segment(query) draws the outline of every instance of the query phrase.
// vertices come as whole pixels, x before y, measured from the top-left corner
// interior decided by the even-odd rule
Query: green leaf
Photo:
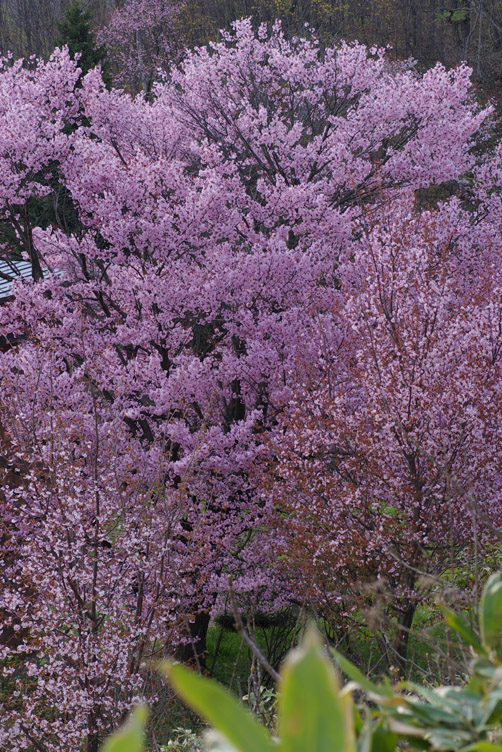
[[[414,720],[423,726],[434,727],[448,726],[447,727],[455,726],[458,721],[455,715],[443,708],[439,708],[435,706],[415,700],[410,698],[404,697],[404,701],[408,709],[412,714]]]
[[[481,698],[485,696],[486,690],[486,684],[485,680],[477,676],[472,676],[466,685],[470,692]]]
[[[449,20],[454,23],[462,22],[466,20],[469,14],[468,8],[462,8],[453,11],[451,15]]]
[[[139,706],[134,709],[123,727],[116,732],[105,741],[101,752],[143,752],[145,747],[144,742],[144,732],[148,717],[148,709],[144,706]]]
[[[502,752],[502,745],[493,743],[486,741],[479,741],[462,748],[458,752]]]
[[[362,718],[357,706],[353,703],[353,724],[356,736],[360,735],[362,731],[364,726]]]
[[[444,752],[451,750],[456,750],[471,739],[472,739],[473,734],[471,730],[452,730],[437,728],[432,728],[426,733],[425,737],[432,745],[437,750],[444,750]]]
[[[443,712],[450,714],[460,720],[464,721],[467,719],[470,723],[478,714],[481,718],[482,712],[481,697],[466,689],[458,687],[442,687],[432,690],[417,684],[409,683],[409,687],[429,702],[432,707],[436,707]]]
[[[467,687],[446,686],[438,689],[437,694],[441,693],[442,698],[446,701],[451,701],[456,705],[458,709],[457,713],[462,716],[466,720],[468,724],[479,724],[483,722],[484,714],[482,699],[477,693],[473,692]]]
[[[502,689],[495,689],[490,692],[485,702],[484,707],[485,716],[484,720],[484,724],[489,726],[498,723],[502,718]]]
[[[500,657],[502,654],[502,572],[497,572],[489,578],[484,588],[479,607],[479,616],[481,639],[484,646],[489,649],[493,649]]]
[[[392,696],[392,690],[388,687],[377,685],[369,680],[358,668],[342,655],[335,650],[332,650],[336,662],[342,672],[357,685],[357,686],[368,694],[376,696]]]
[[[343,752],[353,752],[355,746],[353,724],[352,702],[350,694],[340,695],[337,677],[333,668],[323,653],[321,641],[317,632],[311,629],[300,647],[290,653],[285,661],[278,702],[278,733],[281,740],[280,752]]]
[[[236,748],[227,741],[226,737],[219,732],[213,729],[212,729],[205,734],[205,741],[208,751],[209,752],[240,752]]]
[[[485,658],[480,658],[471,663],[471,671],[473,675],[480,677],[484,679],[491,679],[496,671],[496,667],[493,662]]]
[[[380,720],[374,729],[372,739],[371,752],[395,752],[397,746],[398,736],[384,725],[384,721]]]
[[[370,723],[366,723],[358,737],[357,752],[371,752],[373,748],[372,743],[372,731]]]
[[[461,615],[456,613],[443,605],[439,604],[439,608],[444,617],[447,624],[451,628],[462,638],[464,642],[473,647],[476,652],[481,655],[486,655],[486,652],[476,634],[471,629],[465,618]]]
[[[249,712],[225,690],[214,681],[200,676],[178,664],[167,661],[161,664],[160,669],[169,679],[171,684],[184,701],[227,738],[231,745],[235,746],[239,752],[271,752],[274,748],[271,738],[267,731],[255,721]]]

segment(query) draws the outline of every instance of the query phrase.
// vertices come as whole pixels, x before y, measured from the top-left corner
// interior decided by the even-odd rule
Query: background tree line
[[[157,14],[162,7],[174,6],[177,14],[171,34],[180,47],[200,44],[216,38],[221,28],[227,28],[234,19],[250,15],[257,23],[281,18],[288,34],[297,34],[308,24],[314,27],[323,40],[330,43],[339,39],[356,39],[368,45],[391,45],[396,56],[403,58],[414,57],[423,70],[439,60],[448,67],[466,59],[473,69],[475,78],[494,92],[502,74],[502,0],[330,0],[186,0],[182,4],[161,0],[136,0],[134,10],[137,17],[143,15],[139,8],[157,7]],[[68,0],[0,0],[0,45],[3,52],[11,51],[15,56],[28,55],[47,56],[59,39],[57,24],[72,2]],[[114,12],[132,4],[121,0],[84,0],[82,7],[91,12],[93,26],[98,29],[106,25]]]

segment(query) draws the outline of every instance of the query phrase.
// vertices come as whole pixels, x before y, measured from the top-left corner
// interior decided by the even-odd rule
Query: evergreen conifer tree
[[[71,56],[79,55],[79,66],[84,74],[97,65],[101,65],[103,72],[103,80],[107,83],[106,49],[105,45],[97,45],[91,26],[92,14],[90,10],[83,7],[81,3],[77,1],[68,6],[57,25],[58,33],[56,41],[57,46],[67,45]]]

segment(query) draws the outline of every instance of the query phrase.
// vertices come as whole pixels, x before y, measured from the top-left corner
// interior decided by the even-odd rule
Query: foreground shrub
[[[447,623],[471,650],[472,656],[468,680],[464,686],[445,686],[430,689],[407,681],[393,687],[388,681],[376,684],[366,678],[353,664],[336,652],[335,658],[340,668],[351,680],[343,688],[315,629],[308,630],[300,647],[290,652],[283,667],[278,697],[277,739],[265,729],[225,690],[213,681],[197,675],[180,665],[169,662],[162,664],[162,670],[183,699],[215,728],[207,736],[209,748],[215,752],[265,752],[270,749],[285,752],[350,752],[355,751],[390,752],[404,743],[405,748],[443,752],[500,752],[502,739],[502,572],[489,577],[482,595],[478,612],[480,637],[475,634],[464,617],[442,606]],[[141,725],[147,718],[143,709],[138,709],[126,728],[108,742],[105,752],[139,752],[142,748]],[[353,690],[363,692],[371,703],[357,708],[352,697]]]

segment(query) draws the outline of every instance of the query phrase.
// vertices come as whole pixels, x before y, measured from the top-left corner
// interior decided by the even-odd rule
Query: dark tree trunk
[[[407,601],[399,612],[398,617],[398,621],[394,647],[397,657],[399,671],[404,677],[407,661],[407,654],[410,634],[416,610],[416,603],[413,601]]]
[[[191,641],[188,643],[180,646],[177,650],[175,655],[176,659],[182,662],[191,663],[202,669],[206,668],[207,639],[207,635],[210,619],[208,612],[198,612],[195,616],[194,621],[188,623]]]
[[[98,752],[100,745],[100,738],[98,733],[92,732],[87,736],[86,752]]]

